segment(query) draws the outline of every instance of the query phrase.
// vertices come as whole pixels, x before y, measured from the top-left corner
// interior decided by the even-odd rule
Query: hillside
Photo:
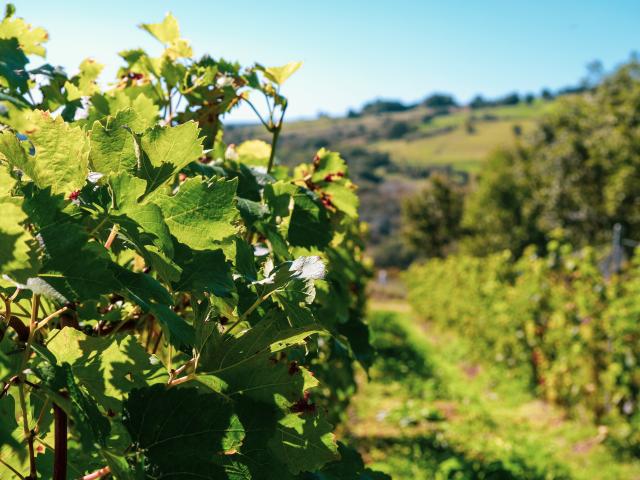
[[[447,115],[435,117],[431,122],[417,124],[417,132],[400,139],[382,140],[371,146],[377,150],[389,153],[394,162],[400,165],[426,166],[451,166],[458,170],[477,172],[489,152],[498,146],[512,142],[515,131],[519,128],[521,133],[527,132],[538,116],[553,107],[551,102],[539,102],[531,105],[518,105],[506,107],[495,107],[476,110],[462,109]]]

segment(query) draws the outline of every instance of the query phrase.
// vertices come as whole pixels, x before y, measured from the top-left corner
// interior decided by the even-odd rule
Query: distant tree
[[[456,107],[457,103],[455,99],[452,95],[443,93],[433,93],[424,99],[422,103],[423,106],[431,108],[438,108],[436,109],[445,108]]]
[[[543,88],[541,92],[541,98],[544,100],[550,100],[554,98],[554,96],[551,91],[547,88]]]
[[[433,120],[435,116],[431,114],[426,114],[428,115],[423,116],[421,120],[423,124],[430,124]]]
[[[384,113],[399,112],[406,111],[414,106],[409,106],[399,101],[393,100],[387,100],[379,99],[365,104],[360,112],[367,115]]]
[[[521,102],[520,101],[520,97],[518,93],[517,92],[513,92],[513,93],[508,94],[501,98],[494,103],[496,103],[500,105],[516,105]]]
[[[329,146],[329,141],[325,138],[317,138],[312,141],[312,147],[316,149],[325,148]]]
[[[481,95],[476,95],[471,101],[468,106],[473,109],[483,108],[489,106],[490,106],[490,102],[484,99],[485,98]]]
[[[574,246],[597,245],[608,242],[614,224],[621,223],[630,238],[640,239],[640,101],[640,63],[632,62],[622,67],[601,82],[590,95],[575,95],[559,100],[558,107],[544,117],[534,132],[516,146],[493,154],[479,181],[477,191],[470,196],[465,214],[465,225],[473,232],[471,244],[475,254],[507,248],[519,253],[529,243],[543,248],[553,231],[560,229]]]
[[[416,257],[415,253],[405,244],[399,235],[387,234],[381,242],[371,248],[372,254],[376,267],[381,268],[388,268],[392,267],[399,268],[405,268],[409,266]]]
[[[389,127],[385,136],[389,139],[399,139],[405,136],[411,130],[409,126],[406,122],[393,122]]]
[[[605,75],[605,71],[603,63],[599,60],[593,60],[587,64],[586,69],[587,69],[587,73],[585,77],[581,83],[586,89],[591,89],[595,87],[601,83]]]
[[[464,194],[462,188],[448,177],[440,175],[433,175],[428,181],[427,185],[415,195],[406,199],[403,203],[402,210],[402,233],[405,243],[416,256],[423,257],[442,257],[446,255],[461,234],[461,221],[463,213]]]
[[[347,112],[347,118],[358,118],[360,117],[360,113],[353,109],[349,109]]]
[[[377,183],[382,181],[381,175],[384,175],[392,165],[389,154],[385,152],[379,152],[375,150],[371,150],[361,147],[345,147],[343,150],[343,155],[349,166],[350,175],[360,184],[365,180],[370,182]]]
[[[590,89],[584,84],[582,82],[580,85],[572,86],[566,86],[562,88],[560,88],[557,92],[557,96],[558,96],[582,93]]]
[[[535,95],[532,93],[527,93],[524,98],[525,104],[526,102],[529,106],[530,105],[535,101]]]

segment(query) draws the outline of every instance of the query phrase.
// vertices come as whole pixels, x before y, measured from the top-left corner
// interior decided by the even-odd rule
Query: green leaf
[[[374,471],[365,467],[363,460],[357,450],[351,448],[338,441],[338,452],[340,456],[340,460],[326,464],[318,473],[309,475],[308,480],[316,479],[319,480],[341,480],[345,479],[362,480],[391,480],[391,477],[381,472]]]
[[[60,195],[52,196],[48,189],[43,191],[33,189],[25,199],[23,207],[34,227],[42,255],[42,265],[38,277],[69,301],[81,300],[85,301],[97,298],[101,295],[118,290],[119,285],[109,270],[110,260],[107,250],[98,243],[90,242],[87,234],[80,224],[75,221],[76,211],[71,208],[64,212],[64,207],[73,207],[62,199]]]
[[[7,159],[10,164],[24,171],[41,190],[50,187],[53,194],[61,193],[67,195],[74,191],[78,190],[85,184],[88,172],[89,141],[85,133],[80,127],[72,127],[60,117],[53,119],[48,112],[36,110],[32,114],[33,131],[29,133],[29,139],[32,143],[35,150],[35,156],[28,155],[23,150],[23,154]]]
[[[15,450],[20,450],[20,443],[11,435],[18,427],[17,420],[15,414],[15,402],[12,396],[6,395],[0,398],[0,416],[3,420],[0,423],[0,450],[7,446]]]
[[[317,415],[295,414],[289,414],[278,422],[276,434],[268,443],[270,449],[278,460],[287,465],[291,473],[296,474],[305,471],[315,471],[326,463],[339,458],[337,445],[332,432],[332,425]]]
[[[181,250],[178,256],[177,261],[182,268],[182,273],[179,281],[174,286],[175,290],[180,291],[185,291],[198,294],[207,293],[222,297],[228,297],[235,289],[231,271],[229,264],[227,264],[226,259],[222,250],[194,251],[185,248]]]
[[[163,127],[157,126],[145,133],[141,139],[141,148],[147,156],[143,159],[139,176],[148,181],[147,191],[151,192],[177,172],[202,156],[203,152],[202,145],[202,139],[199,135],[199,128],[195,122],[188,122],[176,127]]]
[[[137,165],[137,158],[134,139],[132,133],[125,128],[126,122],[125,118],[130,117],[131,111],[126,110],[117,113],[115,117],[108,117],[104,126],[98,121],[94,122],[91,132],[91,147],[89,160],[93,170],[108,175],[123,172],[133,172]]]
[[[153,383],[166,382],[167,376],[158,362],[152,363],[151,358],[132,336],[120,335],[108,338],[90,337],[77,330],[67,327],[56,334],[47,346],[59,363],[68,363],[79,384],[86,388],[90,395],[95,398],[103,408],[117,413],[121,411],[121,405],[128,393],[135,388],[140,388]]]
[[[352,218],[357,219],[358,215],[359,200],[353,188],[350,184],[345,185],[338,182],[334,182],[322,187],[324,193],[328,195],[328,198],[336,208]]]
[[[151,164],[155,167],[159,167],[165,164],[172,164],[178,170],[184,167],[193,161],[197,160],[202,154],[202,140],[199,136],[200,131],[196,122],[191,121],[175,127],[163,127],[157,126],[147,132],[142,136],[141,145],[143,149],[148,156]]]
[[[296,292],[296,300],[301,302],[312,303],[315,297],[315,290],[314,281],[324,278],[325,272],[325,266],[322,260],[317,256],[301,256],[295,260],[282,263],[272,270],[266,278],[253,283],[258,286],[260,295],[265,298],[273,292],[284,291]]]
[[[267,167],[271,152],[271,145],[261,140],[249,140],[240,144],[236,149],[240,162],[252,166],[256,166]]]
[[[193,51],[188,40],[182,39],[177,39],[169,43],[164,53],[165,56],[172,60],[175,60],[181,58],[189,58],[193,56]]]
[[[110,259],[104,247],[96,243],[89,243],[79,251],[67,250],[64,254],[50,257],[43,264],[43,268],[39,274],[39,278],[47,282],[53,289],[61,294],[69,301],[85,301],[98,298],[102,295],[118,290],[119,285],[109,269]],[[65,232],[60,232],[57,238]]]
[[[45,48],[41,45],[48,40],[48,34],[46,30],[40,27],[34,28],[23,19],[14,17],[8,15],[0,23],[0,39],[16,39],[22,52],[27,55],[35,54],[44,57],[46,53]],[[4,56],[0,54],[0,59]],[[10,4],[7,7],[8,10]]]
[[[274,183],[266,185],[264,189],[264,197],[270,208],[273,216],[284,218],[289,216],[291,212],[291,197],[298,191],[298,187],[289,182],[279,181]]]
[[[28,75],[26,72],[26,66],[29,60],[19,46],[18,40],[13,37],[8,39],[0,39],[0,85],[15,91],[26,92],[28,89],[27,80],[28,82]]]
[[[22,198],[11,196],[10,191],[15,182],[4,167],[0,164],[0,210],[2,214],[0,218],[0,273],[22,281],[36,273],[38,264],[35,254],[36,249],[34,240],[23,226],[27,221],[27,216],[21,209]]]
[[[322,182],[327,175],[333,175],[340,174],[345,175],[347,172],[347,167],[345,162],[341,157],[339,153],[330,151],[323,148],[317,152],[316,157],[314,172],[312,176],[312,182]]]
[[[317,381],[303,369],[297,366],[292,370],[289,362],[279,362],[273,354],[296,345],[304,345],[308,336],[324,331],[316,324],[292,329],[285,320],[272,316],[263,319],[253,328],[240,337],[225,336],[208,342],[201,354],[199,369],[206,381],[213,382],[222,393],[231,397],[241,395],[266,404],[275,404],[282,408],[287,408],[300,398],[305,390],[317,385]]]
[[[160,207],[150,202],[138,202],[138,198],[142,196],[145,190],[145,184],[143,180],[125,173],[112,176],[109,180],[113,203],[116,208],[109,212],[112,221],[121,227],[121,234],[134,245],[147,264],[157,271],[162,279],[173,281],[179,280],[181,269],[171,260],[174,250],[173,241]]]
[[[173,196],[155,195],[152,200],[159,205],[164,215],[165,221],[172,235],[180,242],[194,249],[201,250],[214,248],[214,242],[219,242],[236,233],[237,229],[235,225],[238,215],[234,199],[237,184],[236,180],[226,181],[222,179],[212,179],[209,183],[197,178],[190,178],[181,185],[177,194]]]
[[[138,450],[143,451],[148,463],[149,473],[152,478],[223,478],[223,469],[216,464],[216,458],[220,455],[239,448],[244,437],[244,430],[238,418],[233,412],[232,405],[219,395],[194,388],[167,388],[161,385],[132,391],[125,405],[124,424]]]
[[[52,365],[48,363],[43,363],[34,368],[34,373],[40,377],[42,381],[40,387],[45,395],[64,410],[73,419],[72,426],[79,434],[83,448],[88,449],[94,448],[95,443],[105,447],[110,430],[110,424],[106,416],[101,413],[93,400],[77,383],[70,365],[64,362],[59,365]]]
[[[299,61],[291,62],[285,65],[278,67],[269,67],[265,69],[265,76],[272,81],[277,84],[281,85],[294,73],[301,67],[303,62]]]
[[[314,172],[312,176],[312,181],[317,185],[332,204],[336,208],[352,218],[357,219],[359,202],[358,198],[355,192],[355,187],[346,176],[348,172],[346,164],[337,152],[332,152],[323,148],[318,151],[314,165]]]
[[[255,263],[254,250],[252,246],[239,237],[235,237],[236,247],[235,266],[237,271],[248,281],[252,282],[257,280],[257,271]]]
[[[323,248],[327,246],[330,241],[332,236],[331,229],[325,208],[312,198],[309,193],[302,190],[294,195],[294,206],[288,231],[288,238],[291,245],[305,247],[314,247]]]
[[[116,265],[112,268],[118,280],[121,284],[125,295],[136,303],[146,312],[150,312],[157,318],[171,342],[179,349],[188,346],[193,345],[195,336],[193,327],[171,309],[174,300],[164,286],[148,274],[134,272]]]
[[[143,24],[139,25],[140,28],[148,32],[158,40],[164,44],[176,41],[180,38],[179,26],[176,18],[171,13],[167,13],[162,22],[153,24]]]
[[[94,60],[89,58],[83,61],[80,66],[80,70],[79,74],[73,77],[72,81],[66,81],[64,85],[65,89],[67,92],[67,99],[69,102],[93,95],[99,90],[96,81],[97,78],[104,67],[104,65],[98,63]]]

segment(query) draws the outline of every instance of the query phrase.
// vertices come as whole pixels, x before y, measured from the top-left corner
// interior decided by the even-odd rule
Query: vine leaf
[[[269,67],[265,69],[265,76],[270,80],[279,85],[281,85],[292,75],[301,67],[303,62],[299,61],[295,61],[279,67]]]
[[[306,471],[315,471],[326,463],[340,458],[332,430],[332,425],[318,415],[292,414],[286,416],[278,422],[275,434],[268,443],[269,448],[276,458],[287,466],[291,473],[296,474]]]
[[[24,93],[28,88],[28,81],[29,77],[25,68],[29,61],[19,44],[17,38],[2,38],[0,41],[0,85],[8,87],[12,90],[18,90]]]
[[[321,205],[312,197],[310,193],[301,190],[294,195],[294,206],[288,230],[288,240],[294,246],[323,248],[327,246],[331,240],[332,235],[329,220],[325,208]]]
[[[24,281],[27,277],[35,275],[38,264],[35,251],[35,241],[22,225],[26,222],[27,217],[21,208],[21,199],[10,195],[10,190],[15,182],[10,176],[6,169],[0,165],[0,210],[2,214],[0,218],[0,272],[11,277]]]
[[[177,194],[173,196],[154,195],[153,201],[159,205],[164,215],[164,219],[172,235],[180,242],[196,250],[204,250],[214,248],[214,242],[219,242],[236,233],[237,229],[236,224],[238,213],[234,200],[237,184],[236,180],[227,181],[222,179],[205,182],[197,178],[190,178],[182,184]]]
[[[163,44],[168,44],[177,40],[180,38],[179,26],[176,18],[169,12],[165,17],[162,22],[153,24],[140,24],[139,27],[149,33]]]
[[[13,38],[17,40],[20,49],[24,54],[29,55],[33,54],[44,57],[46,53],[45,49],[42,44],[48,40],[48,33],[43,27],[33,27],[22,18],[11,16],[6,16],[0,23],[0,38],[5,39]],[[1,54],[0,58],[3,58]]]
[[[134,272],[116,265],[111,265],[116,277],[121,284],[123,293],[130,298],[142,308],[144,312],[148,312],[154,315],[157,319],[173,345],[180,349],[193,345],[195,340],[195,333],[194,328],[172,310],[173,300],[171,296],[164,286],[148,274]]]
[[[199,128],[195,122],[191,121],[175,127],[166,127],[156,126],[144,133],[140,140],[140,146],[145,154],[141,159],[141,167],[138,175],[147,181],[147,192],[151,192],[161,185],[174,174],[202,156],[203,152],[202,145],[203,140],[199,135]]]
[[[166,381],[166,375],[158,363],[152,363],[151,358],[137,342],[133,336],[119,336],[106,338],[90,337],[77,330],[68,327],[63,329],[46,345],[58,361],[68,363],[79,384],[86,388],[105,410],[116,412],[121,411],[121,405],[126,395],[135,388],[141,388],[148,384]]]
[[[6,445],[6,448],[11,448],[13,451],[20,452],[20,443],[12,434],[18,427],[15,412],[15,399],[10,395],[6,395],[0,399],[0,418],[2,418],[2,422],[0,422],[0,452]]]
[[[232,397],[240,395],[268,404],[276,403],[280,408],[287,408],[300,398],[306,390],[317,385],[317,380],[296,364],[294,369],[288,362],[278,361],[273,354],[297,345],[304,345],[308,336],[324,331],[316,324],[303,327],[291,328],[285,320],[272,315],[262,320],[254,327],[239,337],[225,336],[205,344],[200,361],[199,371],[208,376],[203,382],[207,382],[226,395]]]
[[[357,219],[358,215],[359,200],[355,192],[355,187],[347,176],[348,170],[345,161],[340,157],[339,153],[330,151],[323,148],[317,152],[314,172],[311,179],[329,199],[334,207],[352,218]]]
[[[34,372],[42,381],[39,386],[43,393],[64,410],[73,421],[71,426],[79,433],[81,442],[85,449],[92,449],[96,443],[103,447],[105,446],[110,432],[110,422],[99,410],[94,399],[77,382],[71,367],[66,361],[58,365],[43,362],[34,368]]]
[[[99,121],[94,122],[91,131],[91,147],[89,160],[94,170],[107,175],[127,171],[133,172],[137,165],[137,159],[134,138],[131,132],[124,127],[131,114],[131,110],[124,110],[117,113],[115,117],[108,117],[104,125]]]
[[[182,273],[179,281],[174,284],[175,291],[188,291],[200,295],[207,293],[222,297],[228,297],[235,289],[230,266],[227,263],[223,251],[219,249],[203,251],[196,251],[186,248],[179,248],[176,256],[176,260],[182,268]]]
[[[63,194],[68,195],[72,192],[80,189],[85,183],[88,173],[89,142],[86,134],[79,126],[72,126],[64,121],[60,116],[54,120],[48,112],[37,110],[32,113],[33,131],[29,131],[29,139],[32,143],[35,151],[35,156],[29,155],[22,149],[22,155],[8,159],[9,163],[25,172],[41,190],[50,186],[52,194]]]
[[[245,434],[243,426],[229,403],[220,395],[190,387],[168,388],[162,385],[157,385],[146,388],[133,390],[124,405],[123,422],[133,441],[136,448],[144,452],[147,459],[151,478],[217,478],[215,472],[222,478],[223,469],[216,464],[216,458],[225,453],[240,448]]]

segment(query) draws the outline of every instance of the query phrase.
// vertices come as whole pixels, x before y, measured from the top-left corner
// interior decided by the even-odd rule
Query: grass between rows
[[[491,364],[477,364],[466,361],[473,346],[473,339],[463,338],[415,319],[408,309],[377,304],[370,316],[373,340],[380,353],[370,373],[369,381],[361,374],[361,387],[353,402],[344,435],[351,438],[374,468],[392,474],[394,479],[610,479],[640,479],[640,462],[616,457],[605,445],[606,431],[589,423],[567,418],[562,410],[537,399],[530,393],[525,381]]]

